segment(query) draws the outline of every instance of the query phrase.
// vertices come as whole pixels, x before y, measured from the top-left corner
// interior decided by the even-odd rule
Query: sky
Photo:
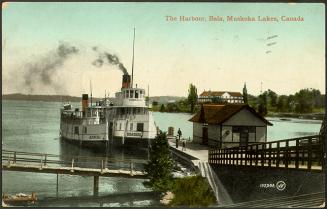
[[[270,88],[278,94],[293,94],[303,88],[315,88],[325,94],[325,4],[317,3],[191,3],[177,2],[173,3],[127,2],[69,2],[42,2],[11,2],[2,5],[2,94],[16,93],[33,94],[62,94],[76,96],[89,92],[92,84],[93,97],[104,97],[105,92],[111,96],[121,88],[122,72],[116,62],[110,64],[106,61],[105,54],[114,56],[127,70],[131,74],[133,51],[133,28],[135,32],[134,84],[149,91],[150,96],[186,96],[190,82],[196,86],[199,94],[205,90],[218,91],[236,91],[241,92],[245,83],[249,94],[255,95]],[[227,21],[227,16],[240,17],[254,17],[257,21]],[[181,21],[179,16],[192,17],[201,17],[206,21]],[[303,18],[303,21],[283,21],[282,16]],[[209,21],[209,16],[221,16],[225,21]],[[277,21],[259,21],[259,17],[276,17]],[[100,57],[105,61],[99,67],[93,63]],[[177,17],[175,21],[168,20],[167,16]]]

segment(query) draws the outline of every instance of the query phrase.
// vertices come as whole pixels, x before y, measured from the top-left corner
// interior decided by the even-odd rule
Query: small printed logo
[[[283,191],[286,187],[286,183],[283,181],[278,181],[276,184],[276,189],[280,191]]]

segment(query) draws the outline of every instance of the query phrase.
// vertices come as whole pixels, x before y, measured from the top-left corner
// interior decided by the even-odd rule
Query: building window
[[[119,130],[123,130],[120,128],[122,128],[122,124],[120,122],[119,125]]]
[[[79,127],[77,126],[75,126],[74,130],[74,134],[79,134]]]
[[[87,133],[87,127],[84,127],[84,133]]]
[[[144,129],[144,123],[137,123],[137,131],[143,131]]]
[[[130,123],[130,131],[134,130],[133,129],[133,123]]]

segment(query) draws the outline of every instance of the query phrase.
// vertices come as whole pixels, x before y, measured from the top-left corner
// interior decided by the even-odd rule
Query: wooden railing
[[[147,162],[146,160],[136,159],[128,159],[122,160],[113,158],[103,157],[76,156],[69,156],[49,154],[39,153],[22,152],[18,151],[2,150],[2,165],[9,165],[13,164],[26,165],[38,165],[41,169],[44,167],[60,168],[61,167],[71,167],[72,171],[76,167],[82,168],[99,169],[103,170],[108,169],[116,170],[118,169],[125,170],[129,170],[132,172],[137,170],[142,171],[144,170],[144,166]]]
[[[259,166],[264,167],[287,168],[291,169],[320,170],[324,170],[325,154],[325,146],[323,137],[319,135],[312,135],[314,136],[309,136],[262,143],[251,144],[246,146],[218,149],[210,149],[208,158],[210,165],[223,165],[246,166]]]

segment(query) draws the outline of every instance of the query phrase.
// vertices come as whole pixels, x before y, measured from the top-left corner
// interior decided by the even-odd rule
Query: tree
[[[277,101],[278,95],[273,91],[269,89],[268,90],[267,94],[268,96],[270,105],[272,106],[270,107],[276,107],[277,103]]]
[[[308,113],[312,112],[314,104],[314,96],[312,92],[312,90],[306,89],[301,89],[300,91],[295,94],[296,103],[295,110],[296,112],[301,113]]]
[[[150,180],[149,182],[145,182],[145,185],[152,187],[155,191],[166,191],[172,189],[172,183],[173,177],[172,172],[174,163],[171,157],[168,143],[165,131],[164,133],[160,132],[153,141],[150,152],[150,159],[149,163],[145,165],[145,170]]]
[[[198,97],[197,92],[197,87],[196,89],[195,85],[191,84],[189,85],[188,96],[188,102],[191,108],[190,110],[192,114],[193,112],[194,114],[194,110],[197,100]]]
[[[246,84],[245,82],[243,89],[243,99],[245,104],[248,104],[248,96],[247,91]]]
[[[163,104],[161,104],[159,112],[160,111],[161,112],[165,112],[165,105]]]
[[[158,102],[156,101],[152,101],[152,106],[157,106],[158,104]]]
[[[224,102],[220,97],[216,96],[215,95],[212,99],[212,103],[224,103]]]
[[[262,93],[264,94],[259,95],[258,100],[259,100],[258,103],[258,113],[263,116],[265,116],[267,113],[267,92]]]
[[[295,110],[295,96],[293,95],[289,95],[287,98],[286,105],[287,111],[290,112],[294,112]]]
[[[284,112],[287,108],[286,101],[287,103],[287,96],[285,95],[281,95],[280,97],[279,95],[276,106],[276,110],[279,112]]]

